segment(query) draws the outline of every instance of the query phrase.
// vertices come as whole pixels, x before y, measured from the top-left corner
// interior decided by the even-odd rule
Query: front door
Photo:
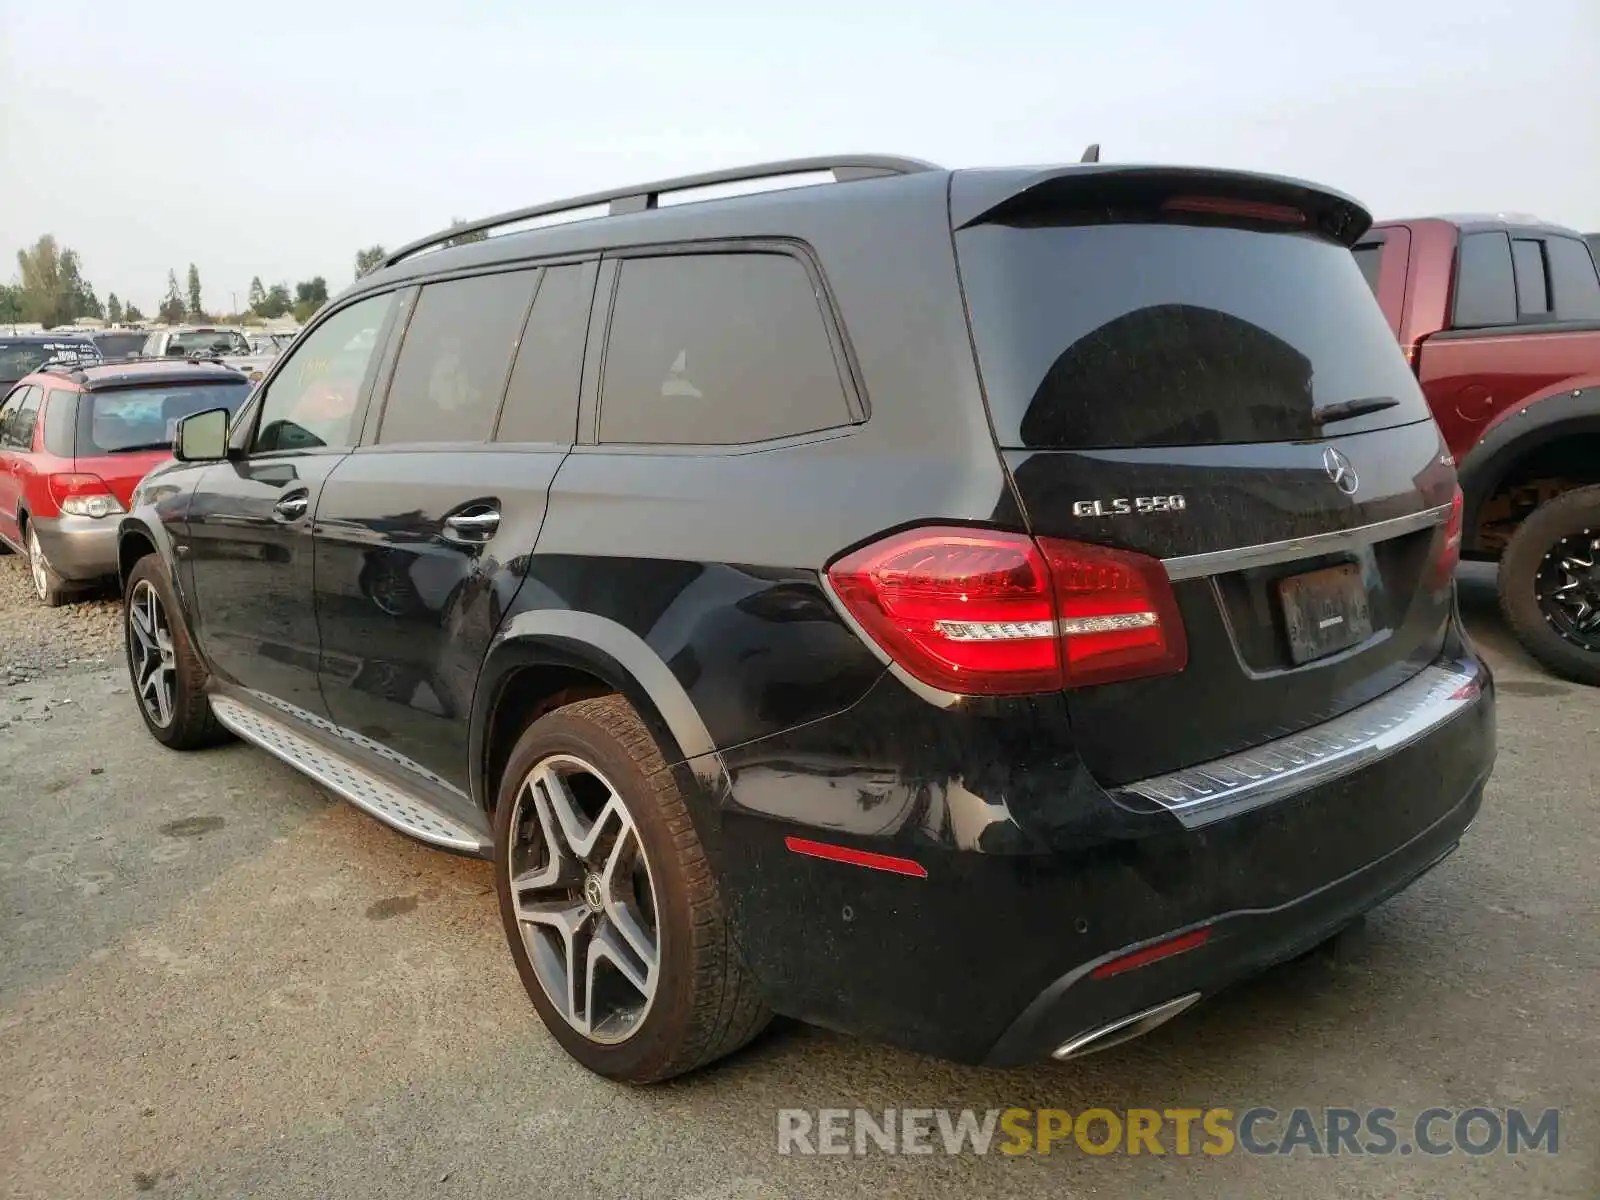
[[[329,315],[301,341],[243,413],[249,429],[238,431],[239,456],[206,469],[196,485],[181,554],[194,596],[197,635],[204,653],[218,677],[301,712],[326,717],[318,682],[319,647],[313,599],[312,525],[325,480],[354,445],[395,297],[387,294],[360,300]]]
[[[584,339],[596,270],[591,262],[428,283],[420,290],[382,405],[375,398],[363,446],[341,463],[330,479],[317,513],[316,578],[324,692],[335,723],[384,747],[388,757],[462,795],[469,791],[468,727],[476,681],[490,642],[519,585],[544,517],[550,483],[574,440]]]

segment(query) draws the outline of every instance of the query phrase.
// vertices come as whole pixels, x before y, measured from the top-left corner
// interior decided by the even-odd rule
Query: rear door
[[[1176,674],[1069,689],[1067,699],[1079,747],[1097,777],[1116,784],[1218,757],[1330,718],[1404,681],[1439,655],[1451,609],[1450,579],[1436,572],[1456,483],[1421,392],[1346,242],[1320,230],[1334,221],[1318,194],[1239,177],[1190,174],[1109,186],[1103,174],[1013,201],[957,231],[958,256],[995,432],[1033,533],[1132,551],[1165,561],[1187,636],[1187,667]]]
[[[0,535],[14,547],[20,548],[22,544],[18,516],[22,490],[22,448],[12,432],[21,428],[21,411],[24,404],[37,389],[30,386],[22,386],[12,390],[0,405]]]
[[[551,480],[573,442],[587,321],[597,273],[594,262],[571,262],[429,283],[418,292],[381,406],[375,401],[361,447],[333,471],[321,498],[316,521],[316,607],[323,653],[322,680],[332,719],[346,731],[377,742],[414,772],[444,783],[468,804],[468,722],[479,668],[503,613],[514,597],[543,522]]]

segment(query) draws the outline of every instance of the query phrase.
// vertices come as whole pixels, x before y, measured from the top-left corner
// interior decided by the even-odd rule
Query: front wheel
[[[715,880],[681,794],[639,714],[620,696],[607,696],[561,707],[529,725],[513,750],[499,791],[495,825],[496,880],[506,934],[521,979],[548,1029],[571,1056],[598,1074],[623,1082],[648,1083],[678,1075],[734,1051],[760,1033],[770,1016],[731,939]]]
[[[167,572],[158,557],[151,554],[137,562],[129,574],[124,594],[125,641],[130,680],[143,719],[152,736],[170,748],[180,750],[195,749],[225,740],[227,735],[213,715],[204,690],[206,671],[187,635]]]
[[[1502,611],[1521,644],[1534,657],[1559,676],[1578,682],[1600,686],[1600,485],[1568,491],[1540,506],[1522,522],[1512,537],[1500,562],[1498,586]]]

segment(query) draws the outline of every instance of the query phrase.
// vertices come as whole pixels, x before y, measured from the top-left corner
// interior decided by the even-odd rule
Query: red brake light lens
[[[1163,211],[1238,218],[1297,226],[1304,226],[1307,222],[1306,214],[1293,206],[1213,196],[1176,196],[1162,204]]]
[[[97,475],[85,473],[59,473],[48,476],[48,488],[52,499],[61,512],[75,516],[88,516],[97,518],[124,512],[124,508],[105,482]]]
[[[1025,694],[1181,670],[1186,660],[1186,642],[1169,583],[1159,561],[1123,551],[1009,532],[932,526],[896,534],[842,557],[827,573],[837,596],[868,635],[901,667],[928,685],[959,694]]]
[[[1449,583],[1460,561],[1464,531],[1464,498],[1461,488],[1457,485],[1453,495],[1451,509],[1445,525],[1444,540],[1436,570],[1436,585],[1442,587]]]

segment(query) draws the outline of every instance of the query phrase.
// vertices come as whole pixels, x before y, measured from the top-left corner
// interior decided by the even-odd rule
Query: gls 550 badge
[[[1103,500],[1083,500],[1074,502],[1072,507],[1073,515],[1079,517],[1109,517],[1123,515],[1146,515],[1160,513],[1182,512],[1187,508],[1184,495],[1159,495]]]

